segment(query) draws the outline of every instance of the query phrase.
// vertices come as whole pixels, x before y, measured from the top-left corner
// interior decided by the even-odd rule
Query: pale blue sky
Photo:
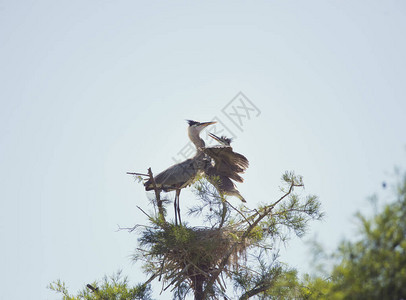
[[[45,285],[61,277],[74,292],[86,283],[122,268],[134,283],[146,278],[129,260],[137,241],[135,235],[116,231],[118,225],[129,226],[146,221],[135,205],[148,209],[145,191],[125,171],[144,171],[151,166],[157,173],[173,163],[172,159],[187,141],[185,119],[208,120],[216,116],[227,122],[220,110],[241,90],[262,112],[244,125],[243,132],[236,130],[234,149],[250,158],[250,166],[239,188],[251,207],[261,201],[273,201],[279,194],[280,177],[285,170],[293,170],[304,176],[306,192],[319,195],[326,215],[323,222],[311,224],[309,237],[315,234],[332,250],[342,237],[354,237],[353,213],[357,210],[369,210],[367,197],[375,192],[387,199],[389,193],[381,190],[381,181],[390,179],[390,173],[395,165],[404,165],[406,138],[406,70],[406,2],[398,1],[207,1],[198,2],[174,1],[164,3],[129,1],[0,1],[0,102],[0,202],[0,263],[2,288],[0,299],[59,299]],[[301,241],[295,240],[284,256],[286,261],[303,271],[307,270],[307,249]],[[192,199],[186,192],[180,202],[184,212]]]

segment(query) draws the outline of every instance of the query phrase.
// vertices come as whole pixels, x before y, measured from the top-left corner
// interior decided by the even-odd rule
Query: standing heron
[[[216,123],[217,122],[200,122],[189,120],[187,121],[189,125],[188,130],[188,135],[193,144],[195,145],[197,150],[195,156],[177,164],[171,166],[154,177],[157,189],[165,192],[176,191],[174,203],[175,215],[175,224],[178,225],[177,221],[179,217],[179,224],[181,223],[179,200],[181,190],[193,183],[197,175],[202,172],[210,162],[205,157],[203,150],[205,143],[200,137],[200,132],[209,125]],[[144,183],[145,190],[149,191],[154,189],[154,188],[151,178]]]
[[[210,156],[214,161],[214,165],[207,165],[207,168],[204,170],[209,182],[217,189],[219,193],[238,197],[242,202],[246,202],[243,196],[239,193],[231,179],[239,182],[243,182],[243,178],[237,173],[243,173],[248,167],[249,163],[246,157],[238,153],[234,152],[231,146],[231,139],[224,136],[220,137],[210,133],[209,136],[218,141],[222,145],[204,148],[203,152]]]

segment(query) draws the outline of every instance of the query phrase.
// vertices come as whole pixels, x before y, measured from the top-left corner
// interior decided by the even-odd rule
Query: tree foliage
[[[386,205],[372,216],[368,217],[361,213],[357,213],[356,217],[359,222],[360,238],[355,241],[344,240],[332,257],[338,261],[333,267],[326,281],[322,277],[312,278],[307,278],[307,284],[312,292],[308,294],[310,299],[317,299],[321,296],[330,299],[406,299],[406,176],[404,176],[396,188],[396,200]]]
[[[139,247],[134,255],[134,260],[143,262],[144,271],[151,277],[144,283],[133,287],[128,286],[128,280],[119,273],[88,285],[75,296],[70,295],[64,283],[59,280],[51,284],[49,288],[62,294],[64,300],[89,299],[151,299],[149,283],[156,279],[162,283],[162,290],[172,290],[173,299],[183,299],[193,293],[195,299],[308,299],[406,299],[406,173],[396,187],[394,201],[378,210],[371,216],[358,212],[356,216],[359,226],[359,237],[354,240],[344,240],[333,254],[327,255],[319,244],[315,246],[318,261],[313,264],[322,270],[326,270],[326,258],[333,266],[321,276],[305,276],[299,281],[296,271],[278,260],[278,245],[293,235],[304,236],[309,220],[321,219],[320,203],[315,195],[303,196],[295,191],[303,188],[302,177],[288,172],[281,177],[284,185],[281,189],[282,194],[280,198],[250,209],[243,205],[235,208],[224,196],[219,194],[203,177],[194,184],[194,192],[199,201],[188,211],[191,216],[200,216],[206,226],[177,226],[167,220],[167,214],[164,204],[169,201],[160,199],[160,193],[156,191],[155,198],[151,200],[155,209],[150,215],[146,213],[150,222],[146,225],[137,225],[131,229],[139,234]]]
[[[128,285],[128,280],[119,273],[88,285],[75,296],[70,295],[64,283],[59,280],[51,284],[48,288],[62,294],[63,300],[92,299],[108,300],[113,299],[151,299],[150,283],[155,279],[162,283],[162,291],[171,290],[174,299],[183,299],[193,293],[195,300],[208,299],[288,299],[301,298],[302,290],[295,270],[280,262],[278,256],[280,243],[285,243],[292,234],[300,237],[304,235],[309,221],[321,219],[322,215],[318,198],[313,195],[304,196],[295,192],[303,190],[302,177],[287,171],[282,178],[281,197],[273,201],[267,201],[253,209],[243,206],[235,207],[204,178],[199,178],[192,188],[198,201],[194,200],[197,204],[188,211],[190,216],[199,216],[205,226],[176,225],[167,220],[165,205],[168,201],[160,198],[160,192],[155,188],[155,196],[152,200],[154,211],[148,214],[140,208],[148,217],[150,224],[139,224],[127,230],[138,232],[139,247],[133,257],[137,261],[143,262],[143,268],[149,279],[143,284],[132,287]]]
[[[138,225],[140,246],[134,256],[135,260],[144,262],[144,270],[151,276],[147,283],[155,279],[161,281],[163,290],[172,290],[175,299],[183,299],[188,293],[193,293],[196,299],[218,299],[220,296],[230,300],[228,285],[232,285],[241,300],[256,296],[262,298],[267,296],[292,294],[292,288],[296,281],[296,273],[278,262],[278,246],[281,241],[285,242],[292,232],[300,237],[305,233],[309,220],[321,218],[320,203],[315,195],[301,196],[295,193],[295,189],[303,189],[303,182],[301,176],[297,176],[292,172],[286,172],[282,178],[284,185],[281,189],[282,195],[279,199],[260,205],[254,209],[249,209],[245,206],[235,207],[228,202],[224,195],[220,195],[204,178],[199,179],[194,186],[195,193],[200,202],[189,210],[190,215],[198,215],[203,218],[205,226],[196,227],[186,226],[176,226],[166,220],[166,213],[163,209],[159,193],[156,193],[154,204],[157,209],[151,214],[147,214],[151,225]]]
[[[49,289],[50,289],[61,294],[63,300],[148,300],[152,299],[151,294],[150,286],[145,284],[139,284],[135,286],[130,286],[127,277],[123,277],[120,271],[109,277],[105,276],[101,282],[96,281],[90,284],[87,284],[82,290],[78,292],[76,296],[70,294],[65,283],[60,280],[55,281],[49,285]]]

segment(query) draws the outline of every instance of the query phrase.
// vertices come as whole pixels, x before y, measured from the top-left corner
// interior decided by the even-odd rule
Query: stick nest
[[[228,272],[233,269],[237,269],[239,258],[245,255],[247,249],[250,245],[250,241],[247,239],[242,240],[241,237],[243,233],[230,226],[220,228],[193,228],[170,225],[159,231],[146,231],[140,241],[142,245],[150,247],[148,254],[155,262],[150,265],[150,271],[160,278],[163,276],[165,281],[170,280],[168,286],[172,285],[176,286],[186,280],[191,280],[193,284],[197,279],[207,281],[217,269],[222,260],[226,257],[227,261],[224,271]]]

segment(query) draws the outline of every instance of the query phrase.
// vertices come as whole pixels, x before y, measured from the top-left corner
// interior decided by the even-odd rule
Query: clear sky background
[[[124,227],[146,222],[137,205],[148,209],[146,193],[126,172],[131,171],[144,172],[149,166],[157,173],[172,164],[173,158],[188,141],[185,118],[206,121],[218,116],[235,134],[234,149],[250,158],[250,166],[239,188],[251,208],[257,203],[275,200],[279,195],[280,177],[285,170],[292,170],[304,176],[305,192],[319,195],[326,215],[324,221],[312,223],[308,237],[315,236],[330,249],[334,249],[341,239],[355,236],[353,215],[356,210],[369,211],[368,197],[375,192],[388,200],[390,192],[382,190],[381,182],[392,180],[391,172],[396,165],[404,165],[406,138],[406,41],[406,1],[169,1],[162,3],[146,1],[0,1],[0,235],[1,299],[60,299],[45,287],[60,277],[74,293],[86,283],[122,268],[134,284],[147,278],[129,259],[136,245],[137,236],[123,231],[117,232],[117,224]],[[243,131],[235,127],[222,110],[241,90],[261,112],[244,119]],[[308,271],[308,248],[301,240],[293,240],[281,258],[301,271]],[[185,193],[180,204],[184,212],[193,198]]]

